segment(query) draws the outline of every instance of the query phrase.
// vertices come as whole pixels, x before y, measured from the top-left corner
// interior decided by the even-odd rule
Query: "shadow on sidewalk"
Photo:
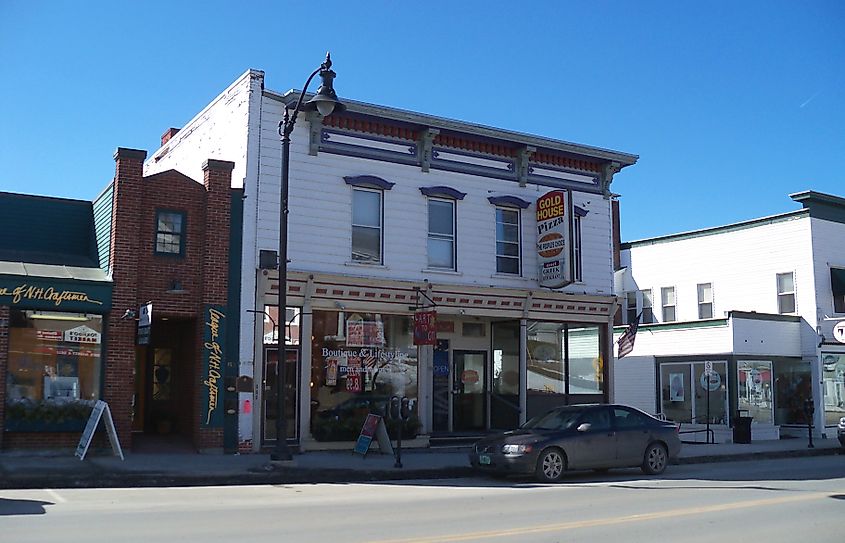
[[[21,500],[0,498],[0,516],[31,515],[41,515],[46,514],[45,506],[50,505],[56,505],[52,502],[48,502],[37,500]]]

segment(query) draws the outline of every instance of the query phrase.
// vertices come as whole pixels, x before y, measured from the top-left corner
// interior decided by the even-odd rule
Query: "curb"
[[[288,484],[354,483],[404,480],[466,478],[476,475],[470,467],[454,467],[435,469],[353,471],[340,469],[302,469],[282,470],[223,475],[170,475],[159,473],[108,473],[82,476],[78,474],[31,477],[7,477],[0,481],[0,489],[124,488],[204,486],[242,486],[247,485]]]
[[[845,449],[830,447],[799,450],[770,451],[747,453],[740,453],[728,455],[714,455],[677,458],[669,464],[675,465],[696,464],[737,461],[745,461],[763,459],[794,458],[803,457],[831,456],[841,454],[845,454]]]
[[[133,473],[100,471],[92,473],[54,474],[33,477],[24,475],[17,477],[6,470],[0,482],[0,489],[125,488],[175,487],[196,486],[219,486],[342,483],[355,483],[408,480],[466,478],[479,476],[470,466],[456,466],[447,468],[402,470],[398,469],[348,470],[337,468],[326,469],[314,468],[283,468],[266,471],[260,470],[234,474],[198,474],[183,475],[154,472],[137,472]],[[802,450],[774,451],[679,458],[672,461],[670,465],[683,465],[770,459],[828,456],[845,454],[841,448],[819,448]]]

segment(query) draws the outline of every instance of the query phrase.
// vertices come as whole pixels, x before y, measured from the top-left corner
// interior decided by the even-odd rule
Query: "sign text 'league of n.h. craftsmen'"
[[[558,190],[549,192],[537,199],[536,206],[538,267],[539,282],[540,286],[550,288],[559,288],[571,283],[571,273],[569,257],[570,222],[569,192]]]

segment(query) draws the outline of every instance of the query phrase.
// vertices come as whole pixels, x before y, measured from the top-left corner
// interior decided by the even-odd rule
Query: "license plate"
[[[491,459],[489,455],[479,455],[479,463],[483,465],[487,465],[491,464]]]

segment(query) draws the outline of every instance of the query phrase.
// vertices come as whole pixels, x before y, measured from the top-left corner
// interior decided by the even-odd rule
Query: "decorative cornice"
[[[466,193],[461,192],[453,188],[445,186],[434,186],[432,187],[420,187],[420,192],[426,196],[432,197],[449,198],[459,200],[463,200],[466,195]]]
[[[601,181],[603,194],[607,195],[611,194],[609,188],[615,174],[621,171],[622,167],[620,163],[615,161],[606,163],[602,169]]]
[[[345,183],[352,186],[385,190],[389,190],[396,184],[378,177],[369,175],[363,175],[359,176],[345,176],[344,179]]]
[[[421,171],[429,173],[432,159],[433,142],[440,132],[438,129],[429,128],[421,132],[420,151],[420,155]]]
[[[508,207],[516,207],[524,210],[530,206],[530,202],[518,197],[508,195],[506,196],[492,196],[487,198],[489,202],[494,205]]]
[[[527,181],[529,173],[529,165],[532,155],[536,152],[536,148],[532,146],[524,146],[519,152],[517,159],[517,175],[520,187],[524,187],[527,186]]]

